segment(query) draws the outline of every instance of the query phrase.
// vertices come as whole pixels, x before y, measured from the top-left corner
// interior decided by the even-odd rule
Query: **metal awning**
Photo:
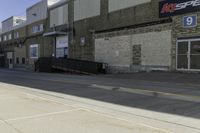
[[[67,35],[67,32],[54,31],[52,32],[44,33],[43,36],[46,37],[56,36]]]

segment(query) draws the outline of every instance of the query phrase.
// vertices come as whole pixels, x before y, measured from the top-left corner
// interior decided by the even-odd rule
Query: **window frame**
[[[32,26],[32,33],[37,33],[45,31],[44,30],[44,24],[40,24]]]
[[[7,41],[7,35],[4,35],[3,37],[3,41]]]
[[[12,40],[12,33],[11,33],[9,34],[8,35],[8,40]]]
[[[30,51],[29,52],[30,59],[38,59],[39,57],[39,44],[31,44],[29,48]],[[36,52],[35,55],[37,56],[32,56],[33,54],[32,53],[32,49],[35,48],[36,48]]]
[[[14,34],[14,38],[17,39],[19,38],[19,32],[15,32]]]

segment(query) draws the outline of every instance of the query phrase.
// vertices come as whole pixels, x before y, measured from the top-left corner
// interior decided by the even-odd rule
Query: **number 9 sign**
[[[183,19],[183,26],[184,28],[193,27],[197,26],[197,16],[195,15],[191,15],[193,16],[184,16]]]

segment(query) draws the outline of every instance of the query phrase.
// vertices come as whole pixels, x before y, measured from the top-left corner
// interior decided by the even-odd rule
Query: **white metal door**
[[[8,52],[7,55],[8,68],[11,69],[13,68],[13,52]]]

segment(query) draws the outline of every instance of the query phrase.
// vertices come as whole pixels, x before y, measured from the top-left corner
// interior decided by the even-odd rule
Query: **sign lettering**
[[[172,0],[166,0],[159,3],[159,14],[160,18],[172,16],[176,15],[183,14],[191,12],[195,12],[200,11],[200,0],[182,0],[178,1]]]

